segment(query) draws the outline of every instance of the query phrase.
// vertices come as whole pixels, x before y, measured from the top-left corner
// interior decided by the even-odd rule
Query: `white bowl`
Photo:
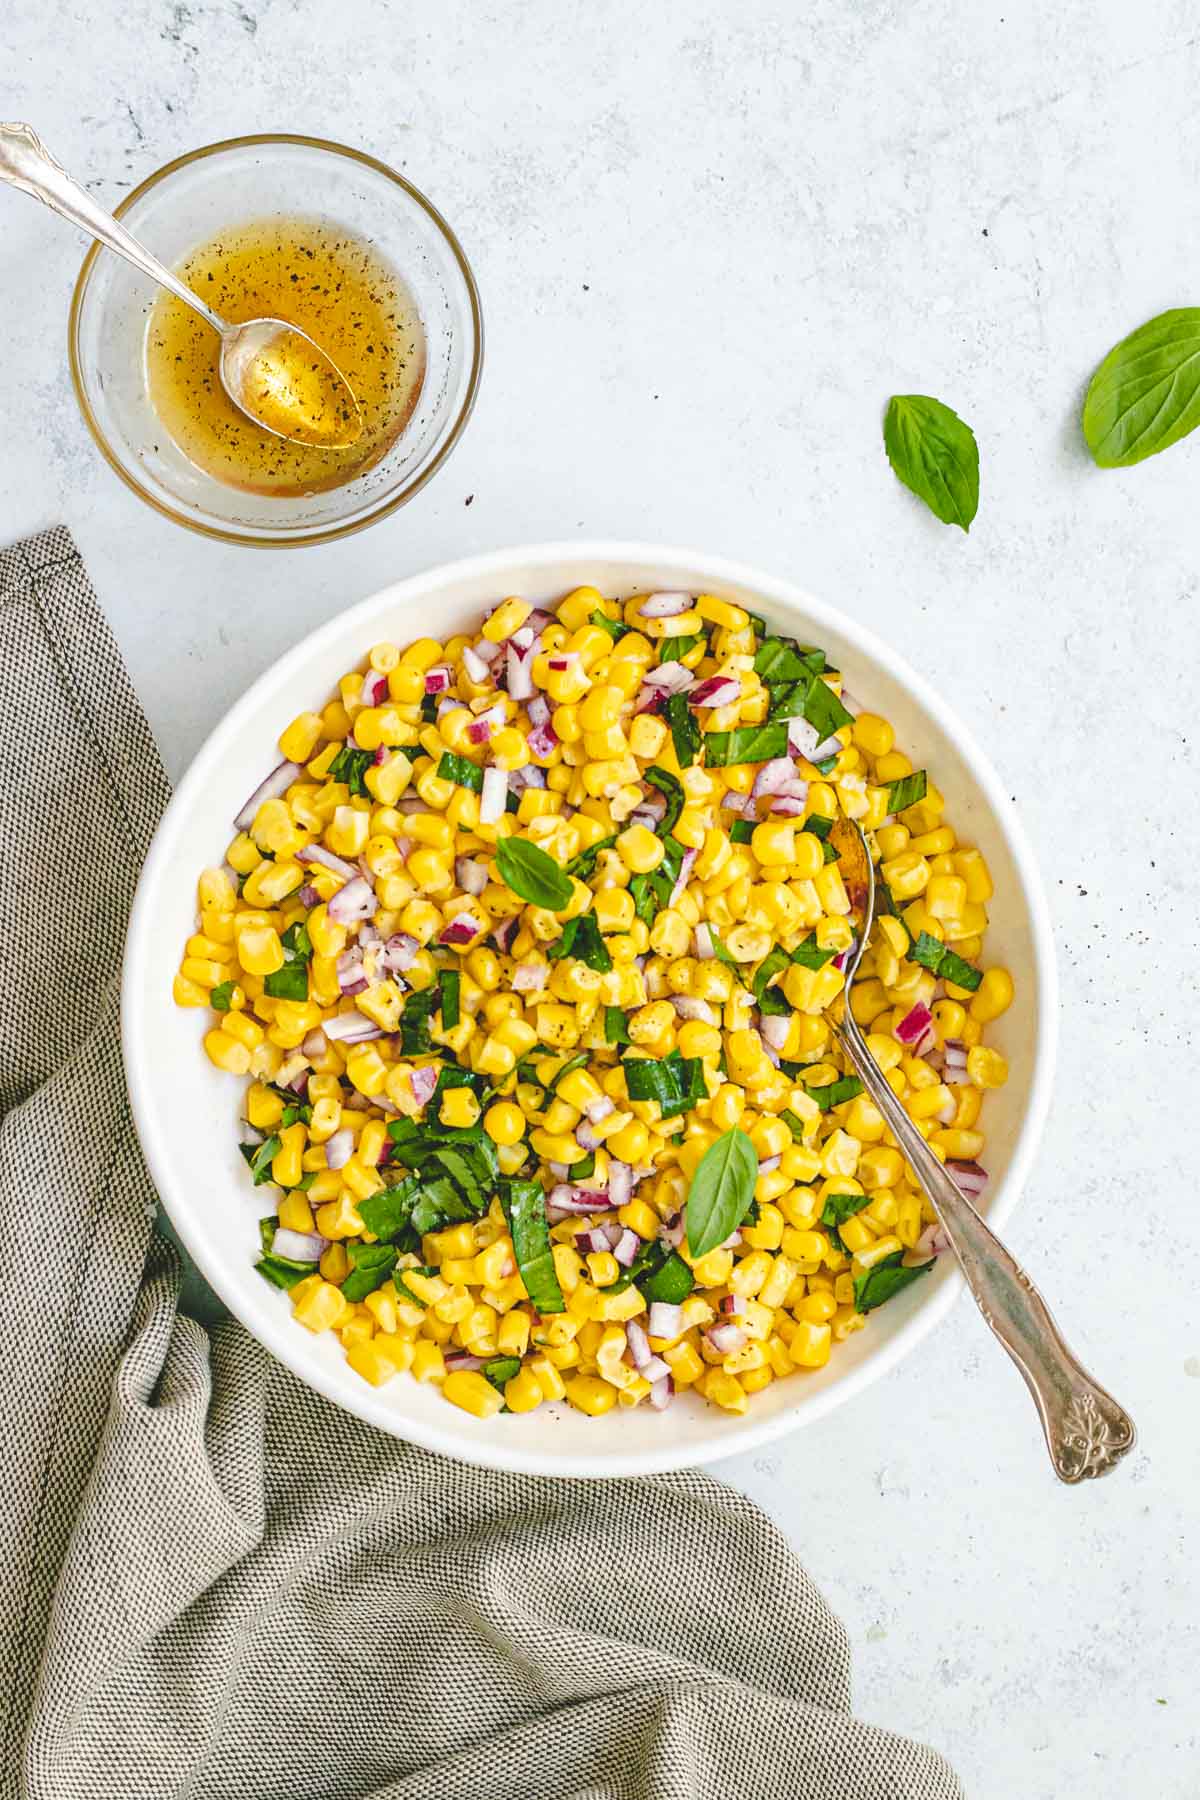
[[[562,1405],[478,1422],[403,1374],[378,1390],[353,1373],[332,1334],[314,1337],[292,1320],[287,1299],[255,1273],[259,1216],[268,1208],[250,1184],[237,1145],[241,1083],[216,1071],[201,1050],[208,1014],[176,1008],[170,991],[185,939],[194,928],[196,877],[203,866],[220,862],[244,797],[278,761],[277,735],[297,711],[322,705],[337,681],[376,642],[470,630],[486,606],[511,593],[547,602],[586,582],[612,594],[661,589],[716,592],[764,614],[773,628],[823,646],[858,700],[891,719],[903,750],[934,775],[957,831],[984,851],[996,882],[986,954],[1015,973],[1016,1002],[989,1036],[1010,1058],[1010,1082],[985,1102],[990,1219],[999,1228],[1008,1220],[1035,1151],[1051,1089],[1056,1033],[1056,979],[1051,925],[1033,857],[1006,792],[966,728],[897,654],[856,623],[785,582],[696,552],[604,542],[510,549],[453,564],[392,585],[316,630],[258,680],[214,731],[183,780],[155,835],[136,895],[127,944],[123,994],[124,1063],[136,1125],[164,1206],[198,1267],[229,1308],[275,1356],[326,1397],[393,1434],[480,1465],[571,1476],[623,1475],[679,1468],[744,1451],[827,1414],[897,1363],[943,1318],[960,1290],[962,1277],[948,1263],[872,1316],[869,1328],[838,1346],[825,1369],[771,1384],[739,1419],[684,1396],[665,1413],[618,1409],[594,1421]]]

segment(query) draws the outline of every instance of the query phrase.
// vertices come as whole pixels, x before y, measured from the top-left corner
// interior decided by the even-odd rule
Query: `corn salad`
[[[841,1060],[829,1027],[855,940],[855,906],[827,837],[839,812],[861,824],[876,863],[880,913],[850,1001],[874,1054],[918,1129],[972,1195],[983,1189],[981,1100],[1008,1072],[984,1032],[1012,1001],[1011,975],[980,962],[992,885],[983,855],[958,840],[935,783],[897,748],[890,724],[853,703],[820,651],[771,633],[763,620],[718,595],[639,594],[621,602],[584,586],[548,611],[505,597],[472,636],[377,645],[320,711],[300,712],[278,740],[284,761],[242,809],[224,864],[199,876],[199,919],[173,987],[179,1005],[213,1010],[203,1046],[215,1066],[244,1080],[249,1175],[268,1192],[260,1272],[286,1293],[300,1326],[337,1333],[354,1370],[375,1385],[405,1370],[478,1418],[564,1399],[589,1416],[646,1402],[660,1409],[685,1388],[735,1415],[772,1382],[820,1368],[879,1304],[927,1270],[941,1245],[932,1216],[876,1109]]]

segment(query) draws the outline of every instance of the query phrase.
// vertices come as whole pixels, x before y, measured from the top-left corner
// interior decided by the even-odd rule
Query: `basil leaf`
[[[1103,468],[1129,467],[1170,447],[1200,424],[1200,307],[1172,309],[1149,320],[1117,344],[1102,361],[1089,384],[1082,417],[1083,434],[1096,464]]]
[[[599,853],[616,845],[618,834],[614,834],[601,839],[583,851],[567,864],[566,873],[570,876],[586,882],[594,872]]]
[[[629,628],[620,620],[612,619],[598,609],[590,615],[590,623],[604,631],[615,643],[628,632]]]
[[[854,1290],[856,1311],[866,1313],[882,1304],[920,1277],[929,1274],[934,1266],[932,1260],[923,1264],[903,1266],[903,1251],[895,1253],[876,1264],[863,1275],[854,1279]]]
[[[818,970],[824,967],[837,953],[832,950],[823,950],[818,947],[815,930],[793,950],[790,958],[791,962],[807,969]]]
[[[420,1176],[410,1175],[394,1187],[380,1191],[358,1202],[357,1209],[367,1230],[381,1240],[392,1240],[409,1224],[414,1203],[421,1186]]]
[[[634,1101],[657,1101],[663,1120],[685,1112],[708,1096],[700,1058],[683,1058],[677,1049],[663,1058],[625,1058],[623,1064],[629,1098]]]
[[[364,779],[366,770],[374,764],[376,753],[345,744],[329,766],[328,778],[333,781],[346,783],[351,794],[369,798]]]
[[[790,1008],[782,994],[769,986],[774,976],[789,966],[792,960],[785,951],[776,946],[760,963],[753,977],[752,990],[756,1001],[762,1011],[788,1012]],[[773,1001],[770,1006],[763,1004],[769,998]]]
[[[728,834],[731,842],[738,844],[751,843],[756,822],[742,818],[732,821]]]
[[[681,768],[689,767],[695,762],[701,748],[702,736],[698,722],[688,702],[686,694],[678,693],[669,696],[666,703],[666,716],[671,732],[673,746],[677,760]]]
[[[540,1315],[564,1312],[564,1301],[554,1265],[545,1210],[545,1195],[539,1181],[506,1180],[499,1185],[499,1198],[513,1242],[515,1258],[530,1301]]]
[[[983,973],[930,934],[921,931],[907,953],[907,959],[916,962],[943,980],[973,992],[980,986]]]
[[[271,1163],[282,1147],[280,1137],[273,1135],[268,1137],[258,1144],[239,1144],[239,1150],[249,1165],[255,1186],[272,1181]]]
[[[381,1286],[394,1269],[398,1253],[394,1246],[385,1243],[367,1244],[360,1242],[348,1242],[345,1246],[351,1268],[340,1285],[343,1296],[348,1301],[357,1302],[365,1299],[366,1295]]]
[[[925,770],[920,770],[888,784],[888,812],[894,814],[900,812],[924,799],[927,792],[927,774]]]
[[[648,1302],[661,1301],[676,1304],[686,1298],[696,1284],[692,1271],[680,1256],[660,1239],[655,1239],[643,1246],[628,1269],[605,1291],[609,1293],[623,1291],[632,1284],[636,1286]]]
[[[819,734],[822,743],[836,732],[853,723],[853,717],[825,680],[820,675],[813,675],[802,709],[803,716]]]
[[[780,1116],[788,1128],[795,1142],[802,1144],[806,1142],[806,1130],[805,1123],[790,1109],[785,1109]]]
[[[709,1147],[701,1161],[691,1182],[686,1204],[687,1244],[693,1258],[700,1258],[721,1243],[739,1226],[752,1199],[758,1174],[758,1159],[750,1138],[735,1126]]]
[[[864,1091],[862,1082],[855,1076],[846,1076],[824,1087],[806,1087],[805,1091],[823,1113],[858,1096]]]
[[[288,1000],[303,1003],[307,1001],[309,988],[308,965],[301,959],[294,959],[264,978],[264,993],[272,998]]]
[[[290,1261],[270,1255],[266,1255],[255,1262],[256,1271],[275,1286],[287,1290],[317,1271],[318,1266],[316,1262],[304,1264]]]
[[[483,768],[465,757],[447,751],[441,757],[436,772],[438,777],[477,794],[482,793],[483,779]]]
[[[438,1270],[431,1266],[420,1266],[415,1269],[410,1266],[401,1271],[396,1271],[392,1276],[394,1287],[411,1303],[425,1310],[427,1304],[408,1284],[405,1277],[418,1273],[430,1278],[437,1276]]]
[[[308,960],[313,956],[313,946],[305,922],[297,920],[283,932],[281,940],[282,945],[289,954]]]
[[[679,636],[674,638],[662,640],[659,648],[658,661],[660,666],[672,661],[682,661],[704,640],[700,634]]]
[[[898,479],[927,504],[938,519],[968,531],[977,511],[979,495],[979,450],[972,429],[948,407],[930,396],[903,395],[890,398],[884,422],[884,443],[889,462]]]
[[[804,831],[816,836],[824,842],[828,840],[834,820],[819,814],[810,814],[805,819],[801,828]]]
[[[458,1025],[460,1018],[460,1003],[461,981],[460,972],[456,970],[444,970],[439,973],[438,981],[440,994],[442,1023],[443,1029],[450,1030]]]
[[[217,1011],[222,1012],[230,1010],[233,992],[236,985],[234,981],[230,980],[219,984],[212,989],[210,995],[210,1006]]]
[[[808,682],[814,673],[821,673],[826,667],[824,653],[818,649],[802,649],[793,638],[768,637],[761,643],[755,657],[754,670],[768,686],[781,683]]]
[[[563,911],[570,903],[573,892],[572,879],[546,852],[528,840],[516,837],[504,837],[497,843],[497,862],[501,878],[511,891],[527,902],[551,911]]]
[[[481,1371],[489,1382],[502,1392],[506,1384],[518,1373],[522,1365],[520,1357],[497,1357],[486,1362]]]
[[[672,833],[684,805],[685,799],[683,787],[675,776],[655,764],[644,771],[643,779],[663,793],[667,801],[667,807],[658,830],[664,834]]]
[[[746,611],[749,624],[757,636],[761,639],[767,635],[767,627],[765,619],[748,609],[742,608]]]
[[[430,1030],[432,1015],[437,1010],[440,998],[438,986],[434,985],[426,989],[410,993],[406,996],[400,1020],[401,1051],[406,1056],[429,1054],[434,1048]]]
[[[606,1043],[616,1045],[628,1045],[631,1041],[625,1012],[619,1006],[604,1006],[604,1023]]]
[[[716,959],[728,967],[742,980],[741,968],[737,961],[728,950],[716,931],[710,925],[709,930],[709,937]]]
[[[708,767],[717,767],[737,764],[764,762],[787,754],[788,738],[786,723],[768,723],[760,725],[737,728],[731,731],[706,733],[704,737],[705,760]]]
[[[826,1195],[819,1221],[831,1230],[838,1245],[845,1251],[840,1235],[840,1226],[870,1204],[870,1195],[853,1193]]]
[[[572,955],[594,971],[605,973],[612,969],[612,960],[599,928],[594,912],[589,912],[567,921],[561,938],[546,950],[547,958],[555,961]]]

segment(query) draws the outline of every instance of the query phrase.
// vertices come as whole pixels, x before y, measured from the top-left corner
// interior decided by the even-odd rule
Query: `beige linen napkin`
[[[933,1751],[852,1718],[846,1637],[775,1528],[750,1502],[703,1474],[610,1483],[522,1478],[458,1466],[378,1433],[312,1394],[232,1322],[208,1330],[179,1312],[176,1254],[152,1230],[155,1200],[129,1121],[118,1046],[117,985],[127,908],[148,840],[169,792],[155,748],[67,532],[55,529],[0,554],[0,1446],[0,1669],[9,1688],[0,1728],[0,1794],[38,1800],[303,1799],[474,1800],[953,1800],[962,1790]]]

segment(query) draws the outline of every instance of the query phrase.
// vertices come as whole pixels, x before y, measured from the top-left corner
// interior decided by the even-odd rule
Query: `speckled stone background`
[[[807,5],[459,0],[47,1],[7,12],[0,112],[34,122],[60,157],[110,203],[161,162],[205,140],[273,127],[344,138],[398,165],[458,227],[481,282],[490,341],[480,404],[463,444],[439,479],[395,519],[340,545],[272,555],[216,546],[159,520],[108,474],[77,417],[64,362],[65,312],[81,249],[73,233],[23,197],[0,193],[0,487],[5,538],[63,519],[79,538],[173,775],[230,702],[297,635],[393,577],[475,549],[576,533],[689,542],[776,568],[866,619],[955,697],[1011,785],[1042,859],[1058,931],[1064,982],[1062,1070],[1044,1151],[1010,1234],[1082,1351],[1137,1416],[1141,1448],[1115,1478],[1074,1492],[1054,1485],[1022,1385],[966,1301],[902,1368],[829,1420],[722,1471],[779,1519],[851,1630],[863,1714],[933,1741],[955,1761],[976,1800],[1183,1800],[1200,1792],[1195,1698],[1200,1668],[1200,1313],[1197,1301],[1197,703],[1200,437],[1124,475],[1090,468],[1075,423],[1088,373],[1113,340],[1159,309],[1200,301],[1200,28],[1182,2],[811,0]],[[981,512],[969,538],[936,524],[890,477],[880,447],[880,409],[890,391],[936,392],[974,422],[984,462]]]

